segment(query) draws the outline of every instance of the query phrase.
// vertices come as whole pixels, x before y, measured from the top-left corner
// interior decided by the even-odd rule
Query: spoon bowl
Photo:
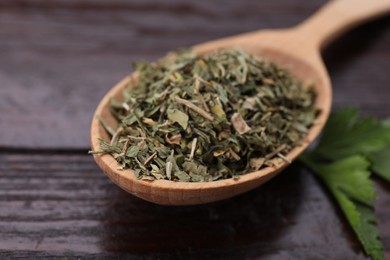
[[[320,111],[315,123],[310,129],[308,134],[300,145],[291,150],[286,156],[291,161],[297,158],[318,136],[326,122],[331,108],[332,98],[330,79],[321,58],[320,49],[328,42],[344,31],[367,20],[390,12],[390,0],[377,0],[373,3],[369,0],[334,0],[329,3],[307,21],[291,29],[277,30],[264,30],[221,39],[197,45],[192,47],[200,54],[205,54],[217,49],[239,47],[251,54],[268,59],[291,72],[291,74],[305,82],[314,83],[317,95],[316,106]],[[109,154],[94,154],[94,158],[99,166],[112,181],[129,193],[151,202],[164,205],[188,205],[201,204],[226,199],[245,192],[257,187],[271,179],[289,165],[283,162],[273,167],[269,167],[243,175],[238,178],[196,183],[186,182],[175,182],[167,180],[158,180],[150,181],[137,179],[132,169],[120,170],[117,161]],[[111,97],[119,100],[123,99],[122,94],[124,88],[134,85],[138,75],[134,73],[124,79],[111,89],[102,100],[96,110],[91,129],[92,150],[99,150],[99,139],[110,140],[104,128],[96,117],[98,115],[105,119],[110,126],[116,126],[116,119],[111,115],[109,101]],[[336,13],[343,13],[342,17],[334,18]],[[354,9],[349,9],[353,3]]]

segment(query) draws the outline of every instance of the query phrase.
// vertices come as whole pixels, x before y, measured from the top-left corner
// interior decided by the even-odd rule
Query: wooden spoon
[[[320,51],[323,46],[347,30],[368,20],[390,12],[390,0],[332,0],[305,22],[293,28],[278,30],[263,30],[203,43],[193,47],[198,53],[206,53],[220,48],[239,47],[250,53],[267,58],[280,65],[290,70],[292,74],[306,81],[314,82],[318,96],[315,105],[322,111],[317,119],[318,123],[311,128],[303,144],[293,149],[286,157],[291,160],[296,159],[319,134],[327,119],[331,108],[332,97],[330,80],[321,58]],[[176,182],[165,180],[146,181],[136,179],[133,170],[119,170],[119,165],[111,155],[94,154],[95,160],[108,177],[115,183],[126,191],[145,200],[159,204],[170,205],[183,205],[200,204],[225,199],[250,190],[259,186],[269,180],[286,167],[287,163],[246,174],[237,179],[218,180],[213,182],[191,183]],[[91,130],[92,150],[99,150],[99,138],[109,140],[109,136],[96,118],[100,114],[110,125],[115,126],[116,122],[110,113],[109,98],[113,97],[120,100],[122,96],[122,90],[127,86],[133,84],[134,74],[120,81],[112,90],[108,92],[99,105],[95,113]]]

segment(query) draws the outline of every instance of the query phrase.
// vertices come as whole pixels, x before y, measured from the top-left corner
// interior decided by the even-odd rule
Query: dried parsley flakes
[[[111,99],[111,109],[120,124],[115,131],[100,119],[107,131],[112,137],[110,141],[101,140],[99,153],[110,153],[125,168],[133,169],[138,178],[151,179],[165,179],[174,181],[199,182],[230,178],[274,164],[276,160],[288,160],[283,156],[300,143],[315,119],[317,111],[314,106],[315,93],[312,87],[291,76],[289,72],[266,60],[260,59],[239,49],[225,49],[201,56],[192,51],[187,51],[171,54],[155,63],[142,62],[135,65],[139,74],[137,84],[124,89],[122,101]]]

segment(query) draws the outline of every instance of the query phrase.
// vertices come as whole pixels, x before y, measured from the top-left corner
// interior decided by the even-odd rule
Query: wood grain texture
[[[212,204],[200,206],[171,207],[154,205],[127,194],[108,181],[95,164],[91,157],[82,153],[54,153],[49,152],[37,154],[1,152],[0,157],[0,252],[0,258],[23,256],[30,258],[51,257],[123,257],[139,259],[207,259],[211,258],[260,259],[365,259],[357,242],[338,210],[333,205],[316,180],[298,165],[292,167],[261,188],[235,198]],[[390,257],[390,208],[385,206],[390,204],[390,187],[378,183],[379,192],[378,209],[379,224],[386,250],[386,256]]]
[[[94,109],[105,93],[131,70],[131,61],[139,59],[154,60],[170,50],[213,39],[263,28],[278,28],[292,26],[305,19],[326,1],[322,0],[225,1],[221,1],[93,0],[0,0],[0,259],[23,257],[31,259],[58,258],[83,258],[104,259],[111,258],[150,259],[211,259],[366,259],[358,243],[342,217],[320,185],[310,174],[296,165],[262,187],[239,197],[210,205],[186,207],[166,207],[153,205],[131,196],[110,183],[86,152],[89,146],[89,127]],[[362,107],[364,113],[384,117],[390,115],[390,73],[390,18],[384,18],[353,31],[328,47],[323,54],[334,86],[334,106],[353,104]],[[390,187],[376,180],[380,195],[377,202],[379,225],[387,256],[390,260]]]
[[[0,5],[0,97],[0,145],[9,147],[84,148],[89,146],[89,128],[93,112],[100,100],[110,88],[131,71],[131,62],[140,59],[154,60],[170,50],[222,37],[259,29],[289,27],[302,21],[323,4],[326,0],[305,1],[299,0],[266,2],[262,1],[224,1],[223,6],[217,1],[144,1],[67,1],[63,0],[47,1],[13,1],[1,0]],[[389,78],[387,70],[390,66],[389,52],[390,40],[390,19],[386,18],[363,27],[345,37],[326,51],[325,56],[335,90],[335,104],[353,103],[362,105],[368,112],[383,116],[390,114],[380,105],[388,104]],[[25,135],[25,129],[29,129],[30,135]],[[379,90],[382,94],[375,97]]]

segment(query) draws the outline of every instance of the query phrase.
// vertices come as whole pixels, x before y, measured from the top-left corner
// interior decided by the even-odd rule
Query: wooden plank
[[[162,1],[101,1],[60,0],[46,1],[17,0],[13,1],[0,1],[0,147],[58,148],[85,149],[89,146],[89,128],[94,109],[109,88],[131,71],[131,62],[140,59],[154,60],[170,50],[221,37],[263,28],[275,28],[293,26],[307,17],[326,1],[322,0],[310,1],[297,0],[287,1],[239,1],[227,0],[222,4],[217,1],[180,1],[176,0]],[[324,53],[335,87],[335,105],[358,104],[366,111],[383,117],[390,114],[388,102],[390,79],[387,72],[390,64],[390,17],[370,24],[346,36]]]
[[[187,207],[166,207],[153,205],[133,197],[122,191],[109,181],[86,153],[89,145],[89,123],[95,107],[107,90],[131,70],[131,61],[139,59],[154,60],[168,51],[211,39],[258,29],[292,26],[305,18],[326,1],[281,0],[267,1],[219,1],[91,0],[15,0],[0,2],[0,148],[0,219],[0,259],[21,258],[121,258],[142,259],[169,258],[306,259],[366,259],[356,238],[317,180],[297,164],[261,188],[232,199],[207,205]],[[334,105],[356,104],[363,108],[363,112],[384,117],[389,115],[390,78],[388,72],[390,65],[390,18],[384,18],[353,31],[329,47],[323,54],[334,85]],[[376,180],[379,193],[376,212],[385,249],[385,259],[390,258],[390,186]],[[53,148],[63,152],[53,152]]]
[[[91,156],[83,154],[38,153],[34,154],[8,153],[2,152],[0,158],[0,258],[27,257],[31,258],[52,257],[130,257],[147,259],[162,258],[191,258],[195,259],[232,257],[239,259],[250,258],[273,259],[365,259],[360,247],[340,213],[333,205],[317,181],[297,163],[270,182],[258,189],[229,200],[202,206],[172,207],[154,205],[127,194],[108,181],[95,164]],[[377,213],[387,256],[390,256],[390,209],[386,206],[390,204],[389,187],[378,182],[379,194]]]

